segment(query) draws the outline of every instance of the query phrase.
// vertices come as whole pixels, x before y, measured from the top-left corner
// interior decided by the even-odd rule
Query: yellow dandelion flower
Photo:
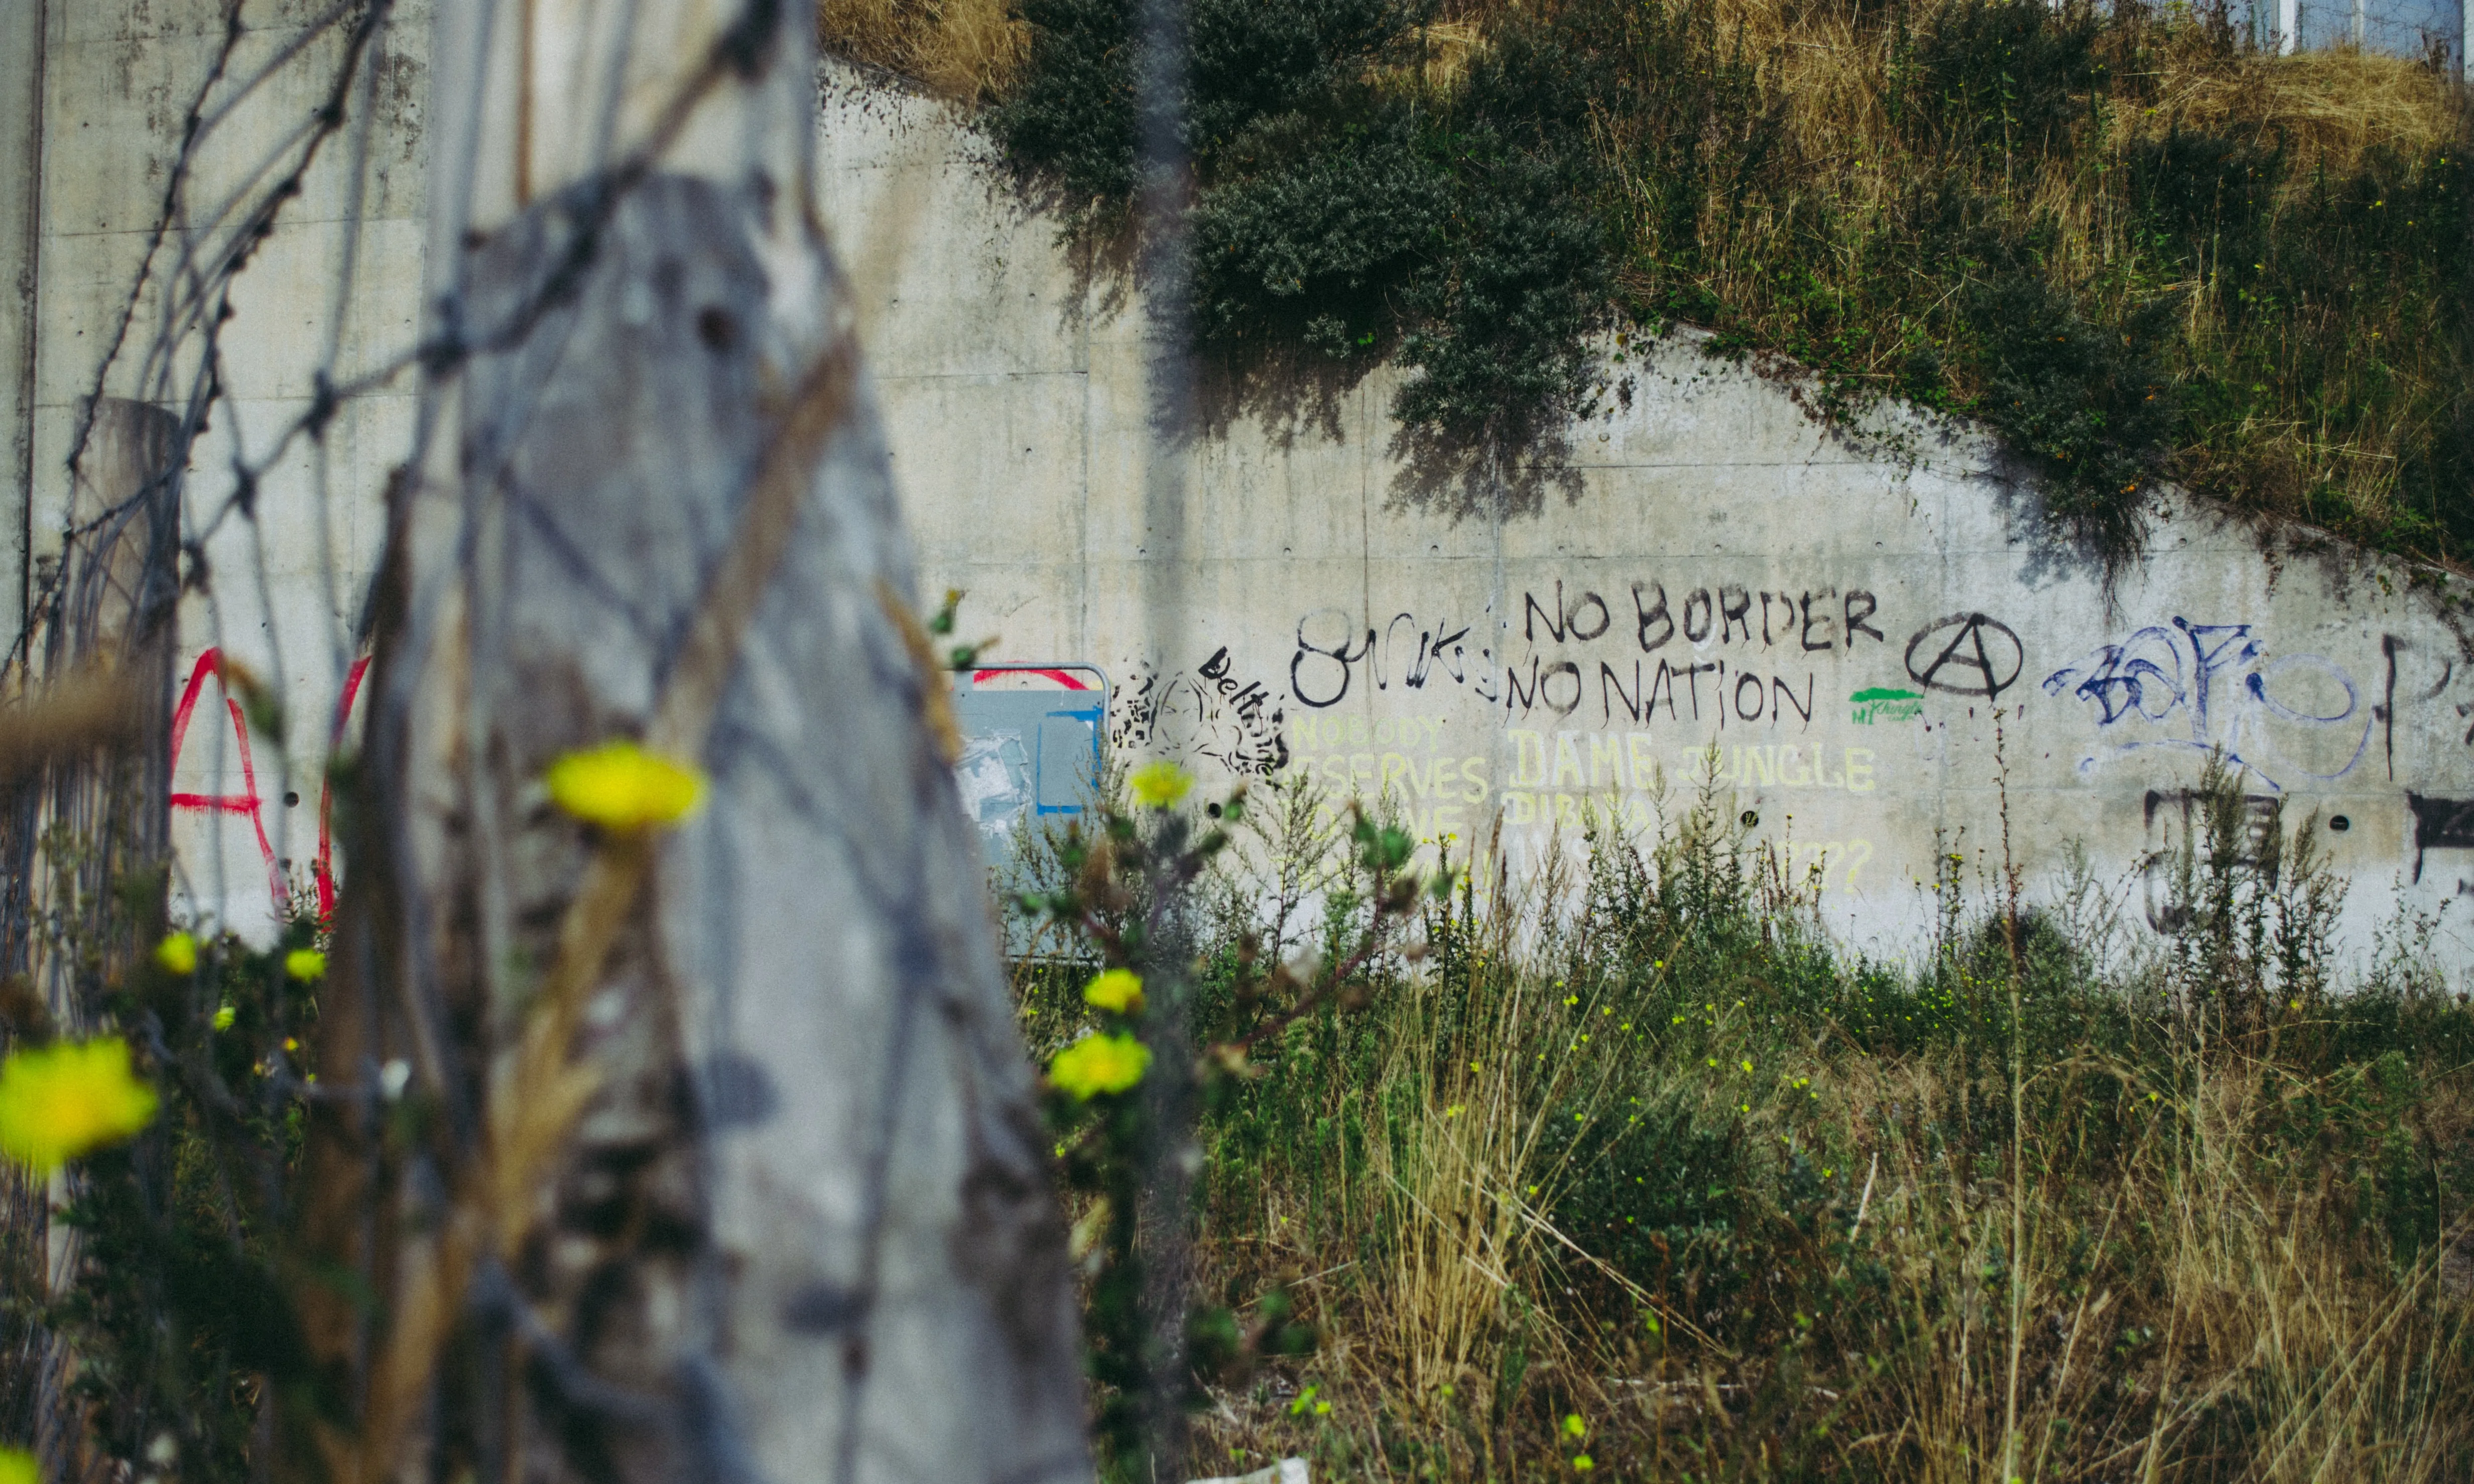
[[[573,816],[613,831],[633,831],[673,823],[691,814],[700,803],[705,780],[696,768],[646,751],[632,741],[621,740],[563,755],[549,767],[545,780],[553,802]]]
[[[1126,1091],[1141,1082],[1151,1061],[1151,1050],[1130,1034],[1092,1034],[1081,1038],[1058,1053],[1051,1063],[1049,1075],[1052,1083],[1079,1099]]]
[[[286,973],[290,978],[306,983],[312,983],[322,979],[327,971],[327,959],[325,954],[313,948],[302,948],[286,954],[284,962]]]
[[[66,1043],[16,1053],[0,1065],[0,1154],[39,1174],[48,1174],[68,1160],[137,1133],[152,1121],[158,1104],[155,1091],[133,1074],[130,1048],[120,1037],[104,1037],[82,1043]]]
[[[1583,1419],[1577,1414],[1567,1414],[1562,1424],[1563,1430],[1567,1436],[1578,1438],[1585,1436],[1587,1428]]]
[[[1171,809],[1182,800],[1193,785],[1193,777],[1186,769],[1174,762],[1160,760],[1147,764],[1133,771],[1128,783],[1140,803],[1154,809]]]
[[[16,1448],[0,1448],[0,1484],[41,1484],[37,1461],[33,1454]]]
[[[175,932],[164,937],[156,947],[155,958],[159,966],[176,975],[185,976],[194,973],[198,961],[198,942],[190,933]]]
[[[1086,1003],[1098,1009],[1124,1015],[1139,1014],[1145,1004],[1142,979],[1131,970],[1119,968],[1107,970],[1098,975],[1084,987],[1083,996]]]
[[[1587,1453],[1575,1454],[1572,1460],[1572,1466],[1575,1471],[1583,1472],[1591,1472],[1594,1467],[1593,1459]]]

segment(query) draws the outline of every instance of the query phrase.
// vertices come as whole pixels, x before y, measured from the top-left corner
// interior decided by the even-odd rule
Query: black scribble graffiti
[[[1285,712],[1266,685],[1237,676],[1227,647],[1223,645],[1190,673],[1179,671],[1163,676],[1147,663],[1139,665],[1111,702],[1108,738],[1112,746],[1128,753],[1184,754],[1210,759],[1242,775],[1266,776],[1285,767],[1290,758],[1284,734]]]
[[[1395,683],[1414,692],[1443,678],[1464,687],[1491,706],[1500,697],[1492,647],[1470,644],[1474,624],[1448,619],[1424,623],[1409,611],[1396,613],[1379,628],[1369,624],[1361,638],[1351,616],[1344,610],[1327,607],[1300,619],[1290,667],[1291,693],[1299,704],[1318,711],[1340,703],[1362,672],[1377,692],[1388,692]],[[1548,622],[1569,630],[1569,618],[1560,610]],[[1601,601],[1598,633],[1613,622]]]
[[[1585,688],[1577,663],[1565,660],[1545,666],[1535,656],[1531,659],[1526,683],[1517,669],[1506,670],[1506,708],[1508,714],[1516,709],[1523,716],[1541,704],[1561,718],[1567,718],[1579,707]]]
[[[1917,630],[1907,645],[1904,663],[1910,678],[1931,691],[1994,699],[2017,680],[2024,666],[2024,650],[2014,630],[1981,613],[1962,612],[1938,620]]]
[[[2433,849],[2474,850],[2474,799],[2428,796],[2408,791],[2407,799],[2414,829],[2414,864],[2412,881],[2418,885],[2422,877],[2426,853]]]
[[[2159,933],[2174,932],[2190,924],[2190,904],[2175,900],[2175,865],[2180,848],[2206,830],[2211,796],[2198,789],[2148,790],[2143,798],[2143,822],[2148,843],[2140,866],[2146,919]],[[2235,846],[2236,864],[2253,868],[2273,860],[2273,846],[2282,817],[2282,804],[2278,795],[2248,793],[2241,797],[2238,835]]]
[[[1602,597],[1594,592],[1583,592],[1566,603],[1563,582],[1559,579],[1555,585],[1552,614],[1542,610],[1535,594],[1524,593],[1523,637],[1532,644],[1536,644],[1538,620],[1543,618],[1553,642],[1564,643],[1567,637],[1582,643],[1596,639],[1607,633],[1613,623],[1612,611]],[[1583,627],[1583,615],[1593,611],[1595,620],[1592,626]]]
[[[1869,590],[1828,586],[1790,591],[1751,590],[1741,584],[1722,583],[1713,588],[1696,587],[1676,601],[1661,582],[1632,583],[1630,590],[1636,618],[1634,639],[1642,654],[1654,654],[1680,635],[1694,647],[1740,644],[1748,647],[1792,647],[1803,652],[1851,652],[1858,635],[1885,644],[1884,634],[1870,621],[1879,612],[1879,596]],[[1580,642],[1597,638],[1607,626],[1584,630],[1578,620],[1586,604],[1605,612],[1604,600],[1587,592],[1570,608],[1569,638]],[[1550,638],[1561,644],[1567,634],[1550,624]],[[1536,596],[1524,594],[1525,601],[1536,610]],[[1524,635],[1535,643],[1534,630]]]
[[[2382,701],[2373,707],[2372,719],[2383,728],[2384,757],[2388,780],[2395,780],[2394,738],[2399,672],[2398,656],[2413,647],[2411,643],[2392,633],[2383,633],[2382,651],[2387,668]],[[2428,689],[2408,699],[2430,701],[2438,699],[2446,689],[2454,675],[2454,658],[2442,654],[2439,676]],[[2474,710],[2474,706],[2461,704],[2455,709],[2462,719]],[[2469,728],[2464,741],[2474,744],[2474,728]]]

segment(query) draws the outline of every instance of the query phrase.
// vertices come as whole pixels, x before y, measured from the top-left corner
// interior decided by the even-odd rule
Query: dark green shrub
[[[1259,122],[1228,154],[1246,169],[1204,194],[1193,218],[1195,327],[1203,344],[1237,356],[1294,342],[1338,359],[1387,347],[1395,336],[1401,291],[1439,251],[1448,215],[1450,181],[1435,168],[1403,108],[1394,107],[1333,130],[1294,114]]]
[[[2075,125],[2089,114],[2088,97],[2102,88],[2106,69],[2095,51],[2100,24],[2093,7],[2076,3],[2058,10],[2040,0],[1965,0],[1944,12],[1915,44],[1911,82],[1916,107],[1908,116],[1913,126],[1935,129],[1945,140],[2001,158],[2069,152]]]
[[[2125,161],[2132,199],[2171,245],[2188,259],[2246,257],[2284,170],[2283,153],[2237,138],[2176,130],[2158,137],[2134,141],[2127,149]]]
[[[1986,380],[1979,411],[2049,475],[2048,498],[2060,520],[2106,550],[2122,550],[2135,541],[2139,496],[2161,470],[2174,425],[2173,381],[2136,328],[2093,326],[2042,280],[2019,275],[1999,280],[1977,293],[1970,315],[1981,348]]]
[[[1123,0],[1022,0],[1019,12],[1031,31],[1028,62],[1011,93],[990,110],[986,123],[1012,160],[1033,170],[1065,197],[1070,210],[1079,215],[1104,205],[1122,206],[1134,187],[1135,92],[1131,68],[1132,8]]]
[[[2118,561],[2131,553],[2158,479],[2325,523],[2367,543],[2448,559],[2474,537],[2474,113],[2461,89],[2371,77],[2386,122],[2342,118],[2343,99],[2282,103],[2262,57],[2222,12],[2000,0],[1863,7],[1829,0],[1737,15],[1704,0],[1573,0],[1455,8],[1484,36],[1456,77],[1427,66],[1429,0],[1198,0],[1187,116],[1198,186],[1193,323],[1239,406],[1297,404],[1272,378],[1298,371],[1298,352],[1346,377],[1391,355],[1416,373],[1393,406],[1415,479],[1551,478],[1552,432],[1599,384],[1591,337],[1616,318],[1708,327],[1715,353],[1789,357],[1819,375],[1807,407],[1845,423],[1884,393],[1988,421],[2045,477],[2059,524]],[[1019,0],[1032,34],[1029,64],[989,118],[1014,165],[1065,199],[1085,233],[1118,229],[1132,186],[1131,0]],[[1798,56],[1860,54],[1844,101],[1789,95]],[[2401,104],[2418,110],[2413,146],[2342,142],[2394,127]]]
[[[1578,409],[1594,378],[1595,364],[1586,337],[1609,318],[1613,279],[1601,221],[1576,203],[1568,163],[1504,147],[1497,137],[1482,134],[1466,136],[1452,177],[1455,202],[1443,260],[1412,282],[1407,299],[1414,316],[1400,359],[1422,375],[1402,389],[1393,409],[1397,419],[1489,448],[1518,449],[1532,442],[1552,416]]]
[[[161,1101],[154,1125],[129,1143],[94,1153],[78,1163],[72,1200],[59,1218],[77,1231],[77,1280],[47,1303],[39,1294],[8,1294],[67,1341],[77,1360],[71,1392],[86,1404],[90,1434],[107,1457],[133,1462],[172,1451],[184,1477],[250,1478],[260,1425],[303,1423],[322,1399],[295,1310],[299,1284],[281,1248],[285,1182],[298,1165],[306,1085],[300,1048],[317,1024],[317,984],[287,970],[287,953],[311,947],[316,929],[304,912],[272,951],[256,952],[230,936],[201,945],[195,973],[175,973],[146,958],[101,993]],[[280,1417],[261,1417],[260,1403],[270,1388],[283,1401]]]
[[[1373,86],[1368,70],[1377,60],[1417,61],[1406,39],[1426,8],[1390,1],[1207,0],[1194,7],[1185,131],[1200,185],[1193,221],[1193,321],[1199,340],[1244,377],[1272,353],[1294,346],[1365,368],[1396,345],[1420,377],[1402,392],[1395,416],[1461,444],[1497,449],[1523,446],[1554,416],[1579,408],[1593,378],[1586,338],[1609,318],[1613,282],[1597,162],[1587,141],[1585,116],[1616,83],[1621,8],[1607,3],[1507,23],[1456,97],[1424,97],[1420,85]],[[1018,169],[1057,188],[1079,211],[1084,231],[1120,218],[1132,185],[1131,6],[1089,0],[1029,0],[1022,12],[1033,27],[1031,64],[1015,93],[993,111],[990,125]]]
[[[1322,108],[1354,117],[1365,105],[1351,96],[1367,65],[1406,34],[1431,7],[1407,0],[1202,0],[1190,8],[1189,103],[1185,111],[1187,146],[1199,159],[1218,160],[1255,120]]]

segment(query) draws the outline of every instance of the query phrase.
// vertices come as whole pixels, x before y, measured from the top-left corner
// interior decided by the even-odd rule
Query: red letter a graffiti
[[[172,793],[168,800],[172,809],[209,814],[234,814],[248,816],[267,870],[273,907],[279,919],[289,909],[286,881],[265,828],[248,725],[241,704],[230,696],[219,649],[210,647],[197,660],[175,710],[170,733],[170,767],[176,777],[182,751],[203,684],[211,674],[224,692],[240,763],[244,791],[237,794]],[[312,870],[321,923],[331,915],[337,892],[332,873],[330,836],[331,784],[321,790],[317,852]],[[338,747],[370,659],[362,657],[351,666],[336,711],[330,747]]]
[[[175,710],[171,727],[169,767],[173,776],[177,777],[184,741],[203,684],[211,673],[224,694],[236,742],[245,791],[239,794],[171,793],[170,808],[211,814],[247,815],[268,870],[274,909],[279,919],[287,906],[284,880],[264,826],[247,722],[240,703],[231,697],[227,687],[219,649],[210,647],[203,652],[193,669]]]

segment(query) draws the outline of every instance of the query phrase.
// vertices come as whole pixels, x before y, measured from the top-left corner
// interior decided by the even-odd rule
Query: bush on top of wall
[[[2249,507],[2320,523],[2374,546],[2464,567],[2474,543],[2474,117],[2462,88],[2422,63],[2344,52],[2278,57],[2234,30],[2220,9],[1991,0],[1194,0],[1185,138],[1197,170],[1193,322],[1203,348],[1238,377],[1314,362],[1346,378],[1390,355],[1416,371],[1392,408],[1405,431],[1495,458],[1523,456],[1604,390],[1609,372],[1588,350],[1597,331],[1705,326],[1718,353],[1783,355],[1819,374],[1818,408],[1845,424],[1883,395],[1986,421],[2043,476],[2057,519],[2108,552],[2133,550],[2154,485],[2165,476]],[[1133,177],[1133,0],[828,0],[828,40],[971,95],[1018,171],[1060,199],[1087,240],[1122,239]]]

